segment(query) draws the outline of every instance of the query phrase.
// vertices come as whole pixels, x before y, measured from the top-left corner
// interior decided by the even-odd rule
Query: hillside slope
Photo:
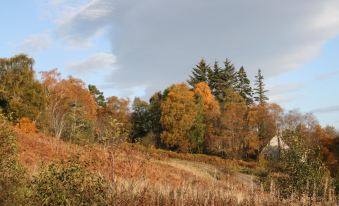
[[[65,160],[78,156],[82,160],[88,163],[90,171],[102,175],[112,182],[120,187],[127,188],[132,188],[130,192],[137,193],[146,189],[170,195],[172,191],[180,191],[189,196],[194,196],[199,197],[207,194],[209,199],[211,194],[216,198],[228,199],[232,202],[241,203],[246,203],[250,205],[261,205],[267,202],[271,203],[275,201],[276,196],[264,192],[260,186],[256,184],[252,176],[240,173],[232,169],[236,167],[248,168],[256,166],[249,163],[226,160],[220,158],[203,155],[182,154],[151,148],[146,148],[140,145],[123,144],[118,146],[108,148],[104,148],[100,145],[80,146],[45,136],[39,133],[35,134],[26,134],[18,130],[17,131],[20,161],[33,176],[38,170],[40,165],[54,161]]]

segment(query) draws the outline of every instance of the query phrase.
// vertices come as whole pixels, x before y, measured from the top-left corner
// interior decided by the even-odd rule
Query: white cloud
[[[76,71],[81,73],[90,72],[96,71],[96,72],[100,71],[101,72],[108,71],[106,70],[111,71],[115,69],[114,67],[115,61],[116,63],[116,58],[113,54],[109,53],[96,53],[83,60],[67,63],[65,67],[70,70]]]
[[[281,103],[286,103],[294,101],[303,97],[299,95],[273,95],[269,97],[269,102],[283,104]]]
[[[290,84],[281,84],[273,86],[272,87],[268,89],[270,95],[278,95],[288,93],[295,92],[303,88],[304,88],[305,85],[300,83],[292,83]]]
[[[50,47],[53,42],[53,41],[49,33],[47,32],[43,32],[45,33],[40,33],[30,36],[23,41],[20,46],[20,49],[24,51],[25,52],[29,52],[27,53],[34,52],[32,53],[40,52]]]
[[[180,82],[186,79],[192,67],[201,57],[205,57],[208,61],[221,60],[229,56],[237,66],[244,65],[252,77],[258,68],[262,69],[265,76],[273,76],[300,67],[318,55],[324,43],[339,34],[339,2],[335,0],[320,1],[316,0],[299,0],[272,1],[260,0],[253,1],[243,0],[217,0],[211,1],[197,0],[93,0],[82,6],[71,9],[68,13],[58,20],[57,35],[72,44],[85,44],[104,30],[108,30],[113,50],[117,58],[117,63],[121,69],[107,80],[116,82],[121,86],[131,87],[139,85],[150,85],[148,93],[165,87],[174,82]]]
[[[67,7],[60,17],[56,21],[57,25],[56,34],[59,38],[60,37],[66,41],[72,47],[86,47],[91,46],[91,40],[96,36],[100,35],[104,31],[107,26],[113,11],[112,3],[111,1],[93,0],[86,4],[78,7]]]
[[[331,106],[319,108],[312,110],[311,113],[330,113],[339,112],[339,105],[333,105],[335,106]]]
[[[339,70],[333,70],[335,71],[331,71],[329,72],[323,73],[319,75],[314,78],[316,80],[326,80],[335,76],[339,74]]]

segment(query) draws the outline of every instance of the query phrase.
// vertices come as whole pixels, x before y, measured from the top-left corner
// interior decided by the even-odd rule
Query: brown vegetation
[[[37,173],[40,164],[47,164],[53,161],[71,159],[72,157],[79,156],[81,160],[87,163],[90,171],[96,174],[102,175],[114,185],[114,204],[119,205],[126,205],[139,203],[139,205],[190,205],[195,204],[208,205],[212,204],[219,205],[235,205],[239,204],[244,205],[253,205],[272,204],[288,205],[293,203],[297,204],[299,201],[292,199],[282,201],[274,194],[269,192],[265,192],[261,186],[256,181],[254,176],[239,173],[238,171],[245,170],[260,170],[259,166],[255,163],[232,160],[227,160],[216,157],[204,155],[186,154],[173,152],[151,148],[147,148],[136,144],[123,144],[113,147],[105,148],[101,145],[80,146],[45,136],[40,133],[34,134],[27,134],[19,130],[16,130],[18,138],[19,154],[20,162],[33,174]]]

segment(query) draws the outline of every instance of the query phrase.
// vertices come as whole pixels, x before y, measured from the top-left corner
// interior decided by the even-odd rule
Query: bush
[[[319,151],[315,148],[311,148],[301,142],[295,142],[288,150],[284,152],[280,161],[281,162],[275,163],[275,168],[270,164],[272,168],[274,168],[279,175],[271,177],[277,185],[279,191],[282,196],[287,197],[291,195],[297,195],[298,197],[305,196],[315,198],[319,198],[326,197],[326,191],[331,185],[331,181],[330,174],[321,159],[319,155]]]
[[[37,133],[38,131],[38,130],[35,123],[28,118],[26,117],[24,117],[19,120],[19,121],[16,125],[16,127],[20,129],[22,131],[26,133]]]
[[[22,202],[25,195],[25,181],[27,180],[25,171],[18,162],[16,140],[16,136],[13,130],[2,115],[0,113],[0,205],[18,205]]]
[[[102,205],[111,205],[110,190],[109,184],[102,178],[91,173],[86,170],[86,166],[77,159],[73,159],[66,162],[53,163],[45,167],[41,171],[33,180],[31,186],[32,193],[31,202],[32,205]]]

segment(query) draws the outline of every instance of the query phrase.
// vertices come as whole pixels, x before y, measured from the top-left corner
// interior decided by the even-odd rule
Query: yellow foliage
[[[202,99],[204,109],[204,113],[208,116],[209,119],[212,119],[218,117],[220,114],[220,109],[219,104],[216,100],[214,96],[212,94],[211,90],[206,82],[201,82],[197,84],[196,84],[194,89],[194,93],[200,95],[200,96]]]
[[[184,83],[178,84],[171,87],[165,99],[161,104],[162,114],[160,121],[162,125],[164,130],[161,136],[162,141],[168,146],[173,147],[178,147],[182,151],[188,151],[190,146],[189,140],[187,136],[188,131],[190,130],[194,122],[197,112],[194,96],[194,94]]]

